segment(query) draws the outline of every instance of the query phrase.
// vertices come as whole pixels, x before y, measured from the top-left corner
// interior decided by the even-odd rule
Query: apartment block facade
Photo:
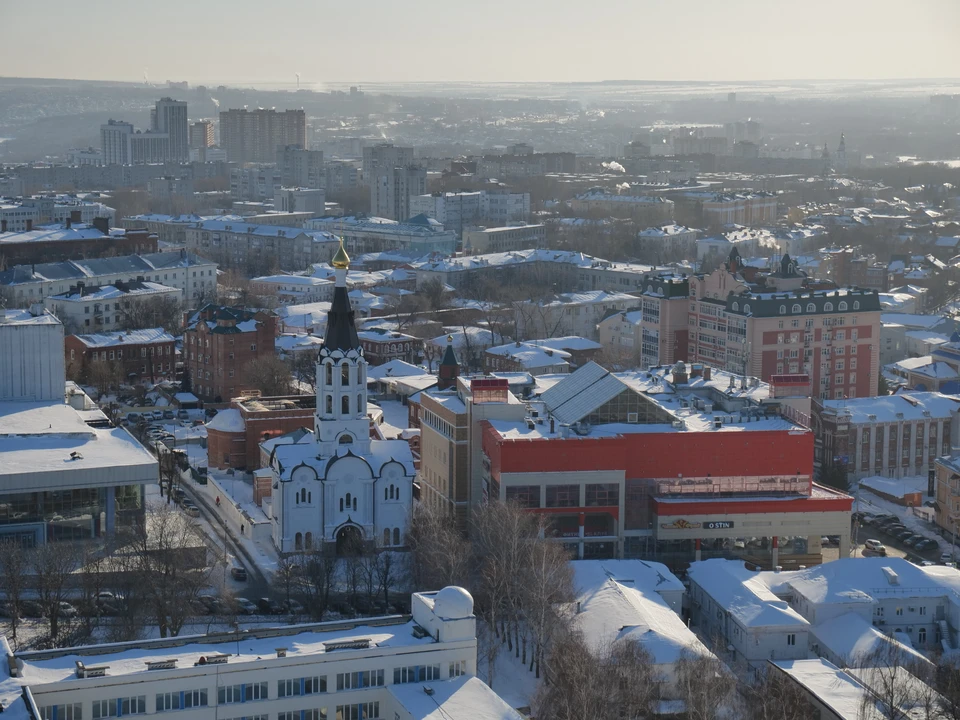
[[[263,109],[249,110],[244,108],[227,110],[220,113],[220,141],[229,161],[243,164],[250,162],[275,163],[278,149],[290,145],[306,146],[306,125],[305,112],[301,110],[287,110],[279,112],[274,109]]]

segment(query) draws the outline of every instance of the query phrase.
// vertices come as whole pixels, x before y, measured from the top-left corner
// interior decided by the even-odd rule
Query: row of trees
[[[176,636],[195,611],[197,599],[210,584],[213,570],[204,536],[195,523],[172,506],[162,505],[150,509],[146,521],[119,530],[111,545],[93,547],[72,543],[45,544],[29,549],[15,541],[4,542],[0,551],[0,587],[6,599],[6,608],[14,644],[19,644],[18,633],[29,608],[37,609],[47,623],[48,636],[39,645],[58,646],[80,642],[90,638],[96,626],[102,624],[107,628],[107,639],[113,641],[137,639],[148,625],[155,624],[161,637]],[[68,606],[75,604],[80,612],[75,616]]]

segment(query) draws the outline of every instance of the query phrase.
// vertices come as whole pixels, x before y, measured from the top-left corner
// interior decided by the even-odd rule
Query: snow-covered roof
[[[949,379],[958,377],[957,371],[951,366],[944,362],[931,362],[931,363],[913,368],[910,373],[933,379]]]
[[[427,371],[422,368],[410,364],[398,359],[394,359],[377,366],[372,366],[368,368],[367,373],[368,382],[371,381],[384,379],[390,377],[404,377],[430,375]]]
[[[174,337],[161,328],[153,328],[151,329],[128,330],[111,333],[76,335],[76,339],[88,347],[95,348],[142,344],[149,344],[161,342],[174,342]]]
[[[908,476],[896,478],[890,478],[878,476],[865,477],[858,481],[861,486],[895,497],[903,498],[906,494],[917,493],[926,494],[928,489],[928,476]]]
[[[245,432],[245,422],[239,410],[232,408],[228,408],[218,412],[217,415],[206,424],[207,429],[224,432]]]
[[[721,607],[728,612],[745,628],[778,627],[794,627],[805,630],[809,623],[786,602],[778,597],[752,572],[746,569],[743,563],[739,561],[715,558],[693,563],[687,572],[690,579],[702,588]]]
[[[880,631],[860,614],[856,612],[847,612],[812,627],[811,631],[822,648],[830,651],[832,655],[843,660],[845,665],[856,665],[859,660],[871,654],[883,643],[894,644],[900,652],[916,661],[925,661],[924,657],[910,646],[901,643]]]
[[[414,683],[392,684],[388,686],[389,692],[407,711],[413,720],[522,720],[523,716],[511,707],[484,682],[473,676],[462,676],[458,678],[442,681],[433,681],[428,684],[432,692],[428,694],[424,691],[425,683]]]
[[[797,594],[816,604],[847,603],[875,604],[877,598],[894,592],[901,597],[936,597],[948,594],[949,590],[927,574],[919,567],[902,558],[892,557],[862,557],[858,558],[843,558],[801,571],[785,573],[784,582]]]
[[[684,652],[707,656],[711,653],[657,592],[655,575],[661,575],[670,586],[676,580],[665,566],[658,563],[648,563],[652,572],[634,573],[604,562],[590,563],[572,562],[580,612],[574,616],[574,624],[582,633],[589,647],[595,651],[601,651],[620,638],[636,639],[652,656],[656,665],[673,665]],[[625,575],[632,576],[621,580],[616,579]]]
[[[863,700],[866,690],[862,684],[850,675],[822,658],[811,659],[771,661],[825,706],[838,720],[863,720]],[[868,720],[874,720],[874,716],[867,715]]]
[[[137,282],[121,287],[114,285],[107,285],[90,288],[84,288],[79,292],[68,292],[48,297],[47,301],[66,302],[85,302],[123,299],[121,298],[161,294],[181,294],[180,289],[153,282]]]
[[[899,313],[881,313],[881,324],[896,324],[915,329],[924,329],[931,330],[944,322],[944,318],[938,315],[930,315]]]
[[[853,398],[845,400],[822,400],[823,409],[828,409],[838,415],[847,415],[850,421],[855,424],[893,422],[899,420],[921,420],[928,418],[948,419],[960,409],[960,398],[936,392],[911,392],[894,395],[863,398]]]

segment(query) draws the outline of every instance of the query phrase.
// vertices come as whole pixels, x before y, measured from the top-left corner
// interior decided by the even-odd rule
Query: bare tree
[[[291,383],[291,375],[289,366],[275,355],[265,355],[248,362],[244,370],[247,385],[256,388],[265,396],[289,395]]]
[[[300,569],[301,587],[306,595],[307,605],[312,616],[318,620],[322,620],[324,614],[329,607],[331,592],[337,583],[338,567],[336,558],[322,551],[306,552],[297,555],[297,562]]]
[[[418,504],[413,511],[407,534],[407,542],[410,549],[410,569],[413,591],[437,590],[449,585],[462,585],[466,583],[471,563],[469,545],[458,530],[453,514],[424,504]]]
[[[536,676],[540,677],[541,667],[557,633],[562,631],[567,622],[566,618],[560,614],[560,608],[574,600],[573,576],[568,554],[561,545],[543,539],[543,532],[538,532],[537,538],[527,548],[525,582],[520,584],[521,602],[525,627],[529,628],[534,645],[529,664],[535,668]],[[630,656],[624,655],[622,659],[626,660]]]
[[[302,393],[304,385],[308,388],[310,393],[314,393],[316,386],[316,363],[317,357],[315,352],[303,351],[298,352],[293,352],[287,360],[289,367],[289,371],[293,377],[296,383],[298,393]]]
[[[690,720],[714,720],[725,715],[725,709],[735,685],[734,679],[721,662],[714,657],[706,655],[696,655],[688,651],[684,651],[675,665],[679,695],[686,705],[686,717]]]
[[[211,569],[207,559],[207,548],[201,531],[186,515],[169,505],[159,505],[148,509],[147,521],[139,527],[135,539],[135,547],[141,580],[144,586],[146,604],[159,629],[161,637],[177,636],[190,615],[191,603],[208,584]]]
[[[925,660],[918,660],[893,641],[885,640],[877,644],[872,651],[855,658],[853,672],[866,688],[861,702],[861,716],[867,718],[879,717],[888,720],[905,720],[916,717],[912,710],[935,704],[928,695],[929,686],[920,677],[932,679],[932,665]]]
[[[66,601],[68,590],[68,581],[73,572],[79,568],[81,560],[79,548],[68,543],[47,543],[37,547],[33,552],[32,565],[38,598],[43,614],[49,620],[49,632],[51,640],[55,644],[60,629],[62,613],[61,603]]]
[[[17,633],[20,623],[21,602],[25,588],[27,570],[29,565],[26,553],[21,543],[8,539],[0,543],[0,587],[5,595],[9,612],[12,638],[15,649],[18,643]]]
[[[158,295],[147,299],[131,302],[122,310],[121,321],[121,327],[125,330],[134,330],[159,327],[172,334],[179,334],[183,323],[183,308],[180,301],[168,295]]]
[[[95,387],[99,395],[105,395],[118,388],[123,379],[123,368],[120,362],[99,360],[89,362],[81,375],[86,383]]]
[[[402,578],[403,570],[394,551],[384,547],[378,546],[374,557],[373,568],[374,575],[377,585],[377,595],[383,599],[383,612],[388,612],[390,592],[396,589]]]
[[[948,720],[960,720],[960,669],[951,661],[941,659],[935,670],[936,688],[941,697],[939,705],[942,717]]]
[[[275,574],[275,579],[284,593],[285,600],[289,608],[289,606],[293,590],[296,586],[298,577],[300,573],[301,565],[298,561],[298,557],[290,554],[285,554],[278,557],[277,568]]]
[[[741,692],[743,703],[743,713],[745,720],[818,720],[820,714],[809,702],[800,687],[780,671],[768,666],[765,671],[757,674],[752,674],[751,682],[742,683]]]
[[[559,636],[550,661],[550,668],[534,699],[533,705],[536,717],[548,720],[579,720],[584,717],[599,720],[615,720],[653,717],[655,703],[659,700],[660,692],[652,656],[637,640],[620,639],[610,648],[591,650],[578,633],[566,631]]]

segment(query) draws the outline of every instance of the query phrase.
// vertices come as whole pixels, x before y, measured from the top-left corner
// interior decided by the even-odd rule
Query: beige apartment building
[[[689,282],[686,277],[665,276],[651,279],[651,283],[636,300],[636,304],[626,311],[608,313],[598,324],[599,341],[610,357],[624,358],[636,363],[642,368],[663,364],[672,364],[678,360],[687,358],[688,349]]]

